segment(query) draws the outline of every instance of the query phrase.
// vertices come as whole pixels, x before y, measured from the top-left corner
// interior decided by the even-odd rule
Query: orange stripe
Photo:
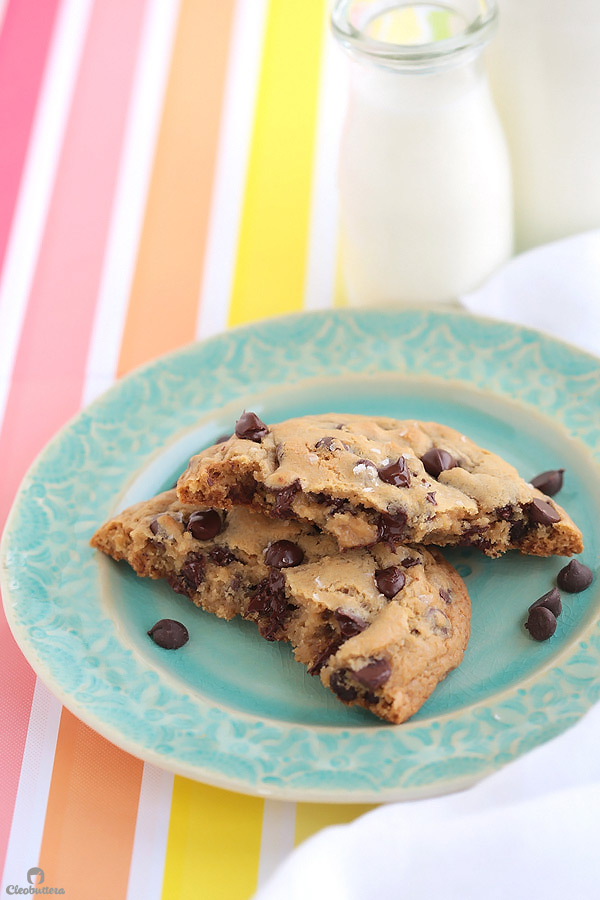
[[[183,0],[179,19],[141,239],[118,368],[119,375],[154,357],[190,341],[194,337],[218,140],[233,12],[234,0]]]
[[[45,874],[45,884],[65,889],[65,895],[80,900],[122,900],[126,895],[142,772],[142,763],[107,742],[64,709],[62,713],[39,864]]]

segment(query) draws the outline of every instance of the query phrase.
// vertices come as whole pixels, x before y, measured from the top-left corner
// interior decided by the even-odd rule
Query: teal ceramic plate
[[[221,621],[198,610],[163,584],[142,579],[90,549],[88,541],[95,528],[119,509],[171,485],[191,454],[230,430],[243,408],[255,410],[266,422],[309,413],[343,411],[435,420],[452,425],[514,463],[526,479],[550,468],[566,467],[566,482],[559,499],[583,530],[586,547],[581,559],[595,569],[599,553],[600,364],[596,359],[535,332],[450,311],[407,310],[400,312],[328,312],[286,317],[235,330],[167,356],[125,378],[67,425],[44,450],[23,482],[2,542],[3,597],[14,636],[39,676],[75,714],[120,747],[159,766],[224,788],[281,798],[340,802],[375,801],[430,795],[464,787],[569,727],[600,694],[599,581],[579,595],[566,595],[556,634],[544,644],[533,641],[523,627],[528,604],[551,588],[564,560],[527,558],[514,553],[493,561],[465,549],[446,554],[466,580],[473,603],[472,635],[463,664],[446,679],[414,718],[401,726],[385,725],[365,711],[346,709],[294,660],[288,647],[260,640],[252,623]],[[162,616],[182,620],[190,631],[190,642],[179,651],[161,650],[145,634]]]

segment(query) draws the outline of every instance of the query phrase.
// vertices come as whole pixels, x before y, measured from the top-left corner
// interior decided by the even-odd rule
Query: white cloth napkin
[[[328,828],[306,841],[285,860],[255,896],[255,900],[405,900],[526,900],[600,897],[600,705],[596,706],[569,731],[513,762],[465,792],[431,799],[382,805],[351,824]],[[530,325],[600,355],[600,231],[547,245],[515,258],[478,290],[461,299],[472,312]]]
[[[596,355],[600,355],[600,229],[561,240],[535,249],[514,258],[487,281],[481,288],[462,297],[460,302],[471,312],[530,326],[578,346]]]

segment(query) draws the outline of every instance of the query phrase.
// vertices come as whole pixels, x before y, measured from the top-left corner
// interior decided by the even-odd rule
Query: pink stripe
[[[32,460],[54,432],[79,409],[87,356],[131,87],[146,0],[99,0],[94,7],[85,46],[30,297],[0,439],[1,478],[0,483],[0,531],[17,486]],[[4,676],[0,682],[0,750],[3,772],[0,787],[0,858],[4,859],[18,782],[34,683],[33,675],[9,635],[3,616],[0,622]]]
[[[42,76],[57,10],[60,0],[11,0],[6,10],[0,34],[0,140],[0,269],[3,262],[22,173]]]

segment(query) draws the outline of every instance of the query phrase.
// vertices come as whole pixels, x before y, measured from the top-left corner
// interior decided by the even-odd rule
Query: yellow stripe
[[[296,846],[312,835],[324,828],[333,825],[350,823],[365,813],[375,808],[375,805],[359,804],[350,804],[346,805],[297,803],[296,812],[295,844]]]
[[[175,777],[162,894],[162,900],[246,900],[256,890],[262,820],[264,805],[263,799],[243,795],[200,784],[181,777]]]
[[[241,219],[237,261],[234,277],[229,319],[230,325],[302,309],[308,241],[309,215],[320,71],[322,55],[326,0],[311,0],[307,3],[270,0],[244,201]]]

